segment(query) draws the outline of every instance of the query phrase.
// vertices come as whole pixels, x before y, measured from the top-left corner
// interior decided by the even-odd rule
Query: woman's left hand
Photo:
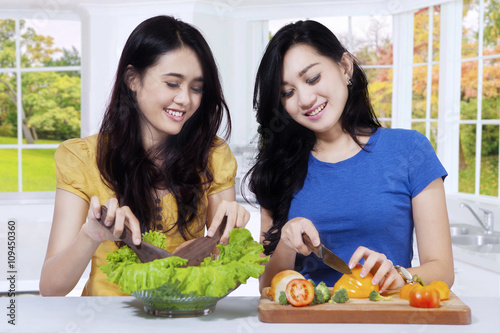
[[[366,276],[369,272],[373,274],[372,284],[380,284],[380,292],[391,289],[396,289],[403,286],[405,282],[396,270],[391,260],[390,260],[382,253],[376,252],[360,245],[353,254],[349,262],[349,267],[352,268],[356,266],[363,257],[364,259],[364,264],[360,274],[362,277]]]
[[[223,234],[220,241],[223,244],[227,244],[229,237],[229,233],[232,229],[237,228],[241,228],[245,227],[248,222],[250,218],[250,214],[243,206],[239,204],[235,201],[221,200],[218,206],[213,218],[210,222],[210,226],[207,232],[207,237],[212,237],[222,222],[224,216],[227,216],[227,223]]]

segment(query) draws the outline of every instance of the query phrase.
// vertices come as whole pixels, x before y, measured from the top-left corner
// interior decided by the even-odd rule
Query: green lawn
[[[482,160],[481,174],[480,195],[498,196],[498,156],[484,156],[480,159]],[[459,173],[459,191],[463,193],[474,193],[475,189],[475,165],[471,162],[464,170]],[[474,161],[474,159],[472,158],[465,160]]]
[[[23,191],[55,191],[56,187],[55,162],[54,157],[55,149],[34,149],[28,150],[23,150]]]
[[[23,191],[54,191],[56,186],[55,167],[54,157],[55,149],[23,149]],[[17,149],[0,149],[0,192],[18,192],[17,163]],[[483,156],[482,161],[481,183],[480,194],[484,195],[497,196],[498,192],[498,156]],[[472,163],[459,173],[459,191],[463,193],[474,193],[475,182],[474,181],[475,165]],[[0,137],[0,144],[14,144],[17,142],[15,138],[10,138]],[[60,143],[59,141],[41,140],[36,143]]]
[[[17,181],[18,183],[17,170],[17,149],[2,149],[0,152],[0,163],[1,167],[0,178],[0,192],[14,192],[18,190]]]
[[[23,191],[54,191],[56,187],[55,166],[54,157],[55,149],[23,149],[22,153],[23,181]],[[18,192],[18,178],[17,174],[18,168],[18,153],[17,149],[0,149],[0,192]],[[0,144],[17,144],[17,138],[0,137]],[[61,141],[45,140],[39,140],[35,143],[42,144],[59,144]]]
[[[56,186],[55,167],[54,157],[55,149],[25,149],[22,154],[23,164],[22,162],[23,172],[23,191],[55,191]],[[2,149],[0,152],[0,166],[2,164],[0,176],[0,192],[18,192],[17,162],[18,162],[17,150],[13,149]]]
[[[0,136],[0,144],[17,144],[18,142],[17,137],[4,137]],[[63,141],[57,140],[45,140],[41,139],[43,140],[36,140],[35,144],[59,144]],[[23,144],[26,144],[26,140],[24,138],[23,140]]]

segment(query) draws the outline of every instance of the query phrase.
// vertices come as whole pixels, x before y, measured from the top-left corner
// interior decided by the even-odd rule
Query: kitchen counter
[[[0,324],[0,332],[138,332],[146,330],[152,332],[189,332],[198,331],[206,333],[213,332],[233,332],[244,333],[255,332],[290,333],[313,329],[315,333],[326,332],[330,333],[345,329],[351,332],[375,333],[402,332],[428,333],[437,332],[496,332],[500,326],[500,298],[492,297],[465,297],[461,300],[471,308],[472,320],[471,325],[424,325],[375,324],[307,324],[307,329],[305,324],[271,324],[260,322],[257,316],[259,297],[249,297],[229,296],[219,302],[214,312],[207,316],[188,318],[165,318],[152,316],[145,313],[141,302],[133,297],[29,297],[16,297],[16,326],[8,324],[7,307],[11,299],[6,297],[0,298],[0,307],[3,311]]]
[[[482,253],[474,251],[454,245],[453,250],[454,259],[462,261],[493,272],[500,274],[500,253]]]

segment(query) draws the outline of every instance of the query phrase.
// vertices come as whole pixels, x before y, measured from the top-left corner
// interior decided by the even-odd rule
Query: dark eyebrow
[[[182,79],[186,78],[184,76],[184,75],[177,73],[165,73],[167,74],[163,74],[163,76],[171,76],[176,77]],[[193,80],[199,82],[204,82],[204,81],[203,77],[198,77]]]
[[[311,64],[304,68],[299,74],[300,78],[301,77],[312,67],[320,63],[314,63],[312,64]]]
[[[302,70],[299,73],[299,77],[302,77],[309,69],[318,64],[320,63],[314,63],[312,64],[311,64],[307,66]],[[284,81],[281,84],[281,86],[288,84],[288,82]]]

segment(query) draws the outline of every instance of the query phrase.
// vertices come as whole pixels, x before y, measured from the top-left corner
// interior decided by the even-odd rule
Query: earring
[[[347,81],[347,86],[351,86],[352,85],[352,81],[351,78],[348,78]]]

